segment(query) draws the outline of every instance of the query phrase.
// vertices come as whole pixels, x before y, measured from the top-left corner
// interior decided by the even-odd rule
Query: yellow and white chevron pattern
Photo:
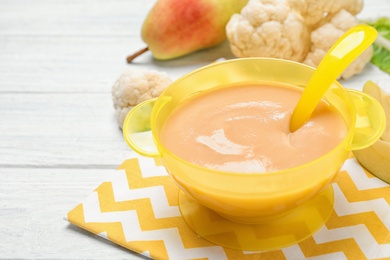
[[[333,185],[335,196],[335,202],[334,209],[329,220],[320,230],[311,237],[295,245],[279,250],[267,252],[249,252],[227,249],[213,244],[199,237],[189,229],[180,215],[178,204],[178,189],[157,160],[137,156],[122,163],[118,170],[111,175],[109,180],[103,183],[82,202],[69,212],[67,218],[71,223],[131,250],[155,259],[300,259],[390,259],[390,186],[364,170],[353,157],[347,160]]]

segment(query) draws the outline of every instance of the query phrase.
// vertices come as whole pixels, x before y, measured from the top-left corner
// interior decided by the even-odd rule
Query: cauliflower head
[[[152,70],[142,70],[127,69],[117,80],[112,87],[112,99],[114,107],[116,111],[118,125],[121,129],[126,116],[133,107],[146,100],[157,97],[161,94],[172,81],[172,79],[165,73]]]
[[[303,62],[308,65],[313,67],[317,67],[327,52],[338,39],[349,29],[354,26],[358,24],[357,19],[350,13],[343,9],[337,13],[330,18],[329,22],[324,24],[311,32],[311,50]],[[347,79],[355,75],[360,73],[364,68],[366,64],[370,62],[373,54],[373,47],[371,46],[367,49],[344,70],[340,77],[343,79]]]
[[[306,24],[312,27],[318,27],[328,16],[332,16],[339,12],[343,9],[354,15],[358,14],[363,8],[364,4],[364,0],[287,0],[287,5],[296,10],[302,15],[304,19]]]
[[[240,14],[234,14],[229,21],[226,27],[226,32],[232,53],[238,57],[270,57],[286,59],[301,62],[310,50],[310,35],[309,30],[299,13],[296,12],[288,6],[283,1],[267,0],[249,0],[248,4],[242,9]]]

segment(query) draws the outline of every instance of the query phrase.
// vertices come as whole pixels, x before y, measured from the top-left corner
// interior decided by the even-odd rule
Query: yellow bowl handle
[[[157,99],[158,98],[147,100],[139,104],[129,111],[124,121],[123,128],[123,134],[124,138],[129,146],[136,152],[144,156],[153,157],[160,156],[155,145],[152,134],[150,121],[153,108]]]
[[[354,135],[353,140],[350,147],[351,150],[358,150],[366,148],[376,142],[380,138],[384,131],[386,124],[386,119],[384,111],[382,106],[377,100],[370,96],[360,91],[349,89],[347,90],[349,95],[353,101],[356,109],[356,121]]]

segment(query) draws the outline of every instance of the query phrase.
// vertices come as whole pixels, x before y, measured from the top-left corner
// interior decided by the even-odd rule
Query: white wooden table
[[[203,51],[177,60],[162,62],[154,61],[150,53],[137,58],[132,65],[126,64],[125,59],[128,54],[145,46],[140,37],[140,29],[144,18],[156,0],[115,0],[111,1],[99,0],[0,0],[0,238],[0,259],[128,259],[141,257],[71,225],[64,218],[68,211],[79,203],[126,159],[133,155],[123,140],[122,134],[117,125],[111,98],[111,86],[126,67],[149,68],[165,71],[175,79],[185,73],[221,57],[231,57],[227,43],[212,50]],[[360,89],[366,79],[374,80],[390,91],[390,77],[372,66],[368,66],[363,74],[343,83],[348,87]],[[360,18],[374,18],[390,14],[390,0],[368,0]]]

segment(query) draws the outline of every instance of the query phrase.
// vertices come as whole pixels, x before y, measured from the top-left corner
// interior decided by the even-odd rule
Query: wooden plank
[[[2,0],[0,8],[0,33],[5,34],[23,34],[27,35],[36,34],[50,34],[54,36],[63,35],[75,35],[90,34],[101,35],[134,34],[139,32],[139,30],[135,31],[129,30],[141,26],[144,17],[155,2],[155,0],[143,0],[142,4],[137,0],[116,0],[112,1],[96,0],[76,1],[78,0],[58,0],[54,1],[48,0],[31,1],[27,0],[6,1]]]
[[[110,170],[93,169],[14,169],[0,168],[0,200],[1,204],[0,211],[0,234],[1,238],[0,259],[147,259],[121,247],[81,229],[71,224],[65,220],[67,212],[76,206],[115,171]]]
[[[0,92],[109,92],[112,85],[122,72],[129,67],[136,69],[148,68],[167,72],[171,77],[175,79],[194,69],[207,64],[221,57],[230,58],[231,54],[228,44],[223,44],[218,48],[202,51],[196,54],[170,61],[157,61],[153,59],[151,53],[147,53],[135,60],[133,64],[128,65],[125,60],[128,55],[147,45],[142,41],[140,33],[142,22],[149,9],[154,2],[150,0],[140,4],[136,1],[128,1],[118,0],[113,2],[99,1],[54,1],[43,0],[38,2],[20,1],[8,1],[0,10]]]
[[[12,94],[2,93],[0,97],[0,166],[14,167],[18,166],[29,167],[70,167],[68,165],[91,167],[115,168],[124,160],[132,156],[132,153],[125,142],[116,121],[114,108],[109,94],[84,94],[80,93],[70,94],[50,94],[46,93],[18,94]]]
[[[231,58],[230,48],[226,42],[218,47],[198,52],[188,56],[170,61],[156,61],[152,59],[151,53],[147,53],[140,57],[132,64],[126,64],[125,57],[134,50],[125,38],[66,38],[62,39],[42,37],[34,39],[23,37],[15,37],[6,40],[12,43],[5,49],[3,54],[0,48],[0,92],[13,93],[25,92],[30,93],[105,93],[110,94],[111,87],[125,69],[130,68],[137,70],[144,69],[150,69],[166,72],[173,80],[195,69],[208,64],[221,57]],[[389,82],[389,76],[370,64],[363,73],[343,82],[346,87],[351,87],[355,84],[362,85],[360,81],[369,78],[384,83]],[[144,45],[138,44],[139,48]]]
[[[48,36],[33,36],[20,35],[16,36],[0,36],[0,92],[81,92],[85,93],[102,92],[109,93],[113,84],[125,69],[130,68],[137,70],[142,69],[151,69],[168,73],[173,79],[177,78],[194,69],[210,63],[221,57],[230,58],[231,53],[227,42],[216,48],[206,50],[182,58],[169,61],[157,61],[153,59],[151,53],[146,53],[135,60],[133,64],[127,64],[125,59],[131,53],[145,46],[140,38],[120,37],[95,37],[79,36],[75,37],[67,36],[54,37]]]
[[[125,59],[130,48],[127,38],[91,37],[55,37],[41,36],[37,37],[21,36],[5,36],[0,38],[4,45],[0,51],[1,58],[0,61],[0,92],[79,92],[83,93],[92,92],[110,92],[112,85],[122,72],[127,66]]]

